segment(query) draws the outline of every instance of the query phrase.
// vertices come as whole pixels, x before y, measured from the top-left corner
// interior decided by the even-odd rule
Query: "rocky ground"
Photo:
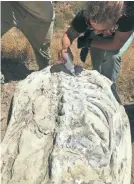
[[[2,59],[1,68],[3,75],[4,73],[5,81],[1,86],[1,120],[2,124],[1,131],[1,137],[3,138],[7,127],[8,113],[10,110],[10,105],[12,97],[14,93],[15,88],[18,82],[23,79],[33,71],[38,69],[38,67],[34,60],[31,47],[27,40],[21,32],[13,28],[12,30],[5,35],[2,39],[2,46],[1,44],[2,52]],[[131,131],[132,135],[132,139],[133,157],[134,155],[134,59],[133,54],[134,56],[134,44],[133,42],[127,52],[123,56],[121,70],[118,81],[117,85],[117,89],[122,102],[125,107],[127,112],[130,119]],[[56,21],[55,30],[59,30],[54,32],[51,48],[52,60],[53,64],[57,58],[57,53],[61,46],[61,42],[60,40],[65,30],[65,28],[59,26],[61,21],[59,17],[64,21],[65,16],[61,16],[65,10],[63,4],[56,3],[55,7],[57,7],[56,14]],[[81,63],[79,59],[79,52],[76,47],[75,41],[71,48],[74,54],[74,63],[83,66],[84,68],[91,69],[90,55],[85,64]],[[70,10],[70,7],[73,7],[73,11],[65,14],[69,21],[72,18],[72,12],[76,11],[76,7],[80,5],[75,6],[72,4],[66,4],[66,10]],[[132,180],[131,184],[134,184],[134,164],[132,164]],[[70,22],[66,21],[66,28]]]

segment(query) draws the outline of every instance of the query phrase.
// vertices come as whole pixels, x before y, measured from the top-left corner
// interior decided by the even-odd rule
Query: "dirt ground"
[[[5,77],[5,83],[1,85],[1,138],[3,139],[7,126],[8,120],[8,113],[10,110],[10,105],[16,86],[20,80],[22,80],[33,71],[38,70],[38,66],[35,62],[34,57],[31,46],[27,40],[21,32],[14,28],[8,32],[2,39],[2,43],[1,47],[2,49],[2,53],[1,70]],[[122,102],[125,107],[130,120],[131,131],[132,139],[132,151],[133,155],[132,174],[132,180],[131,184],[134,184],[134,44],[133,42],[127,51],[124,55],[123,54],[121,69],[117,85],[117,89]],[[55,30],[54,34],[51,47],[52,63],[55,63],[59,49],[61,48],[61,38],[66,29],[60,28],[56,32]],[[74,60],[75,64],[80,65],[85,68],[91,69],[91,62],[90,55],[84,64],[80,61],[79,56],[79,51],[76,46],[76,42],[74,42],[71,48],[74,55]],[[70,4],[68,6],[70,9]],[[69,25],[67,23],[66,27]]]

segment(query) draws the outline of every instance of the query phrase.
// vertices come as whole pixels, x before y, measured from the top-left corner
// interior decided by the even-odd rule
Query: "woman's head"
[[[100,31],[100,32],[104,32],[106,30],[110,29],[115,25],[118,20],[122,15],[124,10],[124,5],[123,1],[89,1],[85,3],[87,4],[86,5],[84,11],[84,17],[86,18],[87,22],[91,22],[90,23],[94,29]]]

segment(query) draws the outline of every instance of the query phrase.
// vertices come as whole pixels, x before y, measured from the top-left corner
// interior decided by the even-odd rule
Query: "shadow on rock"
[[[134,142],[134,104],[130,104],[128,105],[124,105],[125,110],[128,116],[130,124],[131,134],[132,142]],[[116,89],[116,85],[113,83],[113,85],[111,87],[112,92],[119,104],[120,103],[122,105],[121,101]]]
[[[35,70],[30,70],[24,65],[26,64],[19,61],[7,60],[9,59],[3,59],[1,62],[1,71],[4,76],[5,80],[4,82],[15,81],[23,80],[25,78]]]
[[[64,64],[63,63],[61,64],[53,65],[50,70],[52,74],[53,73],[57,73],[62,71],[68,74],[71,74],[66,68]],[[75,74],[78,75],[83,71],[83,68],[81,66],[75,65]]]
[[[119,103],[122,105],[121,100],[117,92],[116,85],[114,82],[111,86],[111,90],[114,96],[118,102]]]
[[[128,105],[124,105],[124,107],[128,116],[130,122],[131,134],[132,142],[134,142],[134,104],[130,104]]]

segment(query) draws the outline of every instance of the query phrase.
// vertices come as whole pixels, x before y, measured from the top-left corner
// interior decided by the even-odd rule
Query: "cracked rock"
[[[50,67],[41,71],[32,73],[24,80],[19,83],[14,95],[13,104],[10,121],[5,137],[1,144],[2,152],[2,162],[1,166],[2,172],[2,184],[129,184],[131,175],[131,142],[129,122],[123,106],[119,104],[111,90],[112,82],[108,79],[101,75],[96,71],[83,70],[79,75],[75,77],[61,71],[57,73],[50,73]]]

